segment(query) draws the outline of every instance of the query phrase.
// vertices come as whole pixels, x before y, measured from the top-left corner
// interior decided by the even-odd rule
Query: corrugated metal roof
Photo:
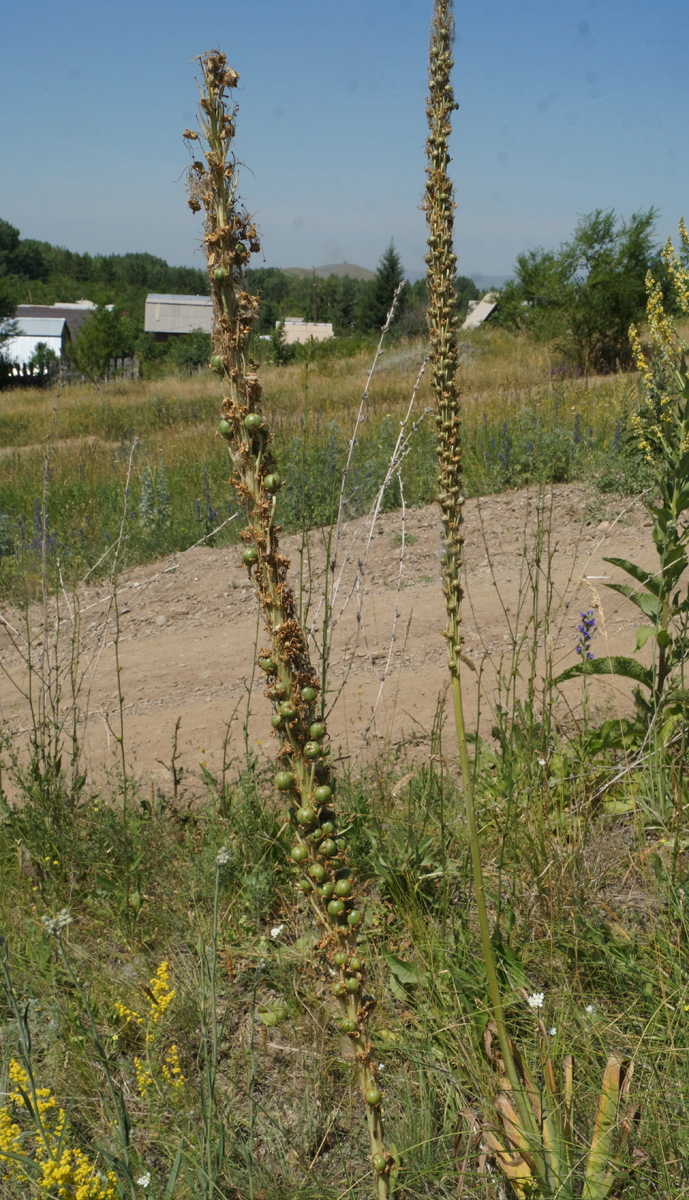
[[[25,317],[21,316],[16,319],[17,332],[19,336],[23,335],[34,338],[49,337],[61,337],[66,322],[64,317]]]
[[[157,334],[183,334],[199,329],[211,333],[213,321],[213,306],[211,297],[178,295],[150,294],[146,298],[144,327],[146,332],[153,332]]]
[[[470,301],[470,310],[462,326],[463,330],[477,329],[493,311],[497,305],[497,295],[489,291],[472,309]]]
[[[207,296],[184,295],[168,294],[147,294],[147,303],[150,302],[188,306],[189,305],[197,305],[203,307],[212,307],[212,299]]]

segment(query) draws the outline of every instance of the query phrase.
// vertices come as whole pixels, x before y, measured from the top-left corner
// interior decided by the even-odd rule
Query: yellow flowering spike
[[[147,993],[150,1000],[150,1018],[155,1024],[159,1021],[174,998],[176,992],[170,987],[169,974],[169,964],[164,960],[158,968],[155,976],[151,979]]]
[[[181,1069],[179,1058],[179,1054],[177,1045],[173,1044],[166,1054],[162,1064],[162,1072],[166,1080],[173,1088],[178,1089],[182,1087],[185,1081]]]
[[[127,1023],[131,1021],[143,1026],[143,1017],[134,1010],[119,1002],[115,1002],[115,1009],[119,1017]]]
[[[136,1074],[138,1091],[142,1098],[145,1098],[147,1092],[153,1083],[153,1079],[151,1071],[142,1061],[138,1056],[134,1056],[134,1063]]]

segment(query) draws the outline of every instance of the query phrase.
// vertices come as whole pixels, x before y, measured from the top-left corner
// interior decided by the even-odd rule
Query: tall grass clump
[[[348,861],[346,841],[338,835],[334,798],[335,782],[328,760],[327,731],[318,697],[320,688],[292,590],[287,581],[289,562],[280,552],[276,508],[283,482],[271,449],[271,433],[260,407],[262,391],[256,365],[248,356],[248,343],[258,312],[258,299],[246,289],[246,268],[250,255],[261,249],[255,225],[238,203],[238,170],[232,151],[237,108],[230,100],[239,78],[219,51],[202,55],[198,133],[188,129],[185,135],[193,149],[200,147],[203,159],[196,158],[189,173],[190,207],[205,211],[205,245],[214,311],[211,366],[223,390],[219,434],[226,440],[233,468],[232,484],[245,514],[242,558],[259,603],[269,643],[258,655],[273,710],[272,725],[280,742],[275,787],[287,806],[286,820],[295,834],[290,855],[301,876],[297,885],[309,901],[325,935],[320,947],[335,978],[332,988],[342,1010],[341,1030],[349,1040],[366,1111],[376,1197],[387,1198],[393,1158],[385,1149],[382,1114],[382,1093],[376,1078],[377,1066],[366,1028],[374,1004],[365,992],[365,968],[358,931],[365,917],[357,902],[357,878]]]

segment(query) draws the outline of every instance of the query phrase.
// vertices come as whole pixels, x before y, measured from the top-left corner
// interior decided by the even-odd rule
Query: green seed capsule
[[[276,473],[272,473],[264,477],[264,486],[266,491],[270,494],[274,494],[279,490],[282,481],[280,475]]]
[[[336,843],[337,852],[341,852],[347,849],[348,842],[342,837],[338,837]]]
[[[320,741],[325,735],[325,726],[319,722],[314,722],[309,729],[310,737],[316,741]]]
[[[340,951],[335,953],[333,961],[336,966],[340,967],[344,967],[347,963],[347,953]]]
[[[216,354],[211,357],[210,365],[211,369],[217,373],[221,373],[223,369],[224,361],[222,356]]]
[[[296,820],[298,824],[305,826],[311,825],[315,819],[315,813],[313,809],[305,807],[300,807],[296,813]]]
[[[344,909],[344,904],[342,900],[338,899],[333,899],[328,903],[327,908],[329,914],[334,917],[338,916]]]
[[[271,723],[274,729],[279,730],[283,725],[283,720],[279,713],[274,713],[271,719]]]
[[[332,791],[330,787],[326,785],[320,785],[315,789],[314,798],[318,805],[323,805],[329,802],[332,796]]]
[[[278,771],[274,777],[274,781],[277,788],[282,791],[288,790],[291,788],[293,781],[292,773],[288,771]]]
[[[357,1023],[355,1019],[351,1018],[346,1018],[340,1022],[340,1028],[343,1033],[350,1034],[357,1032]]]
[[[335,885],[335,891],[338,896],[344,898],[348,897],[351,893],[352,889],[351,883],[349,879],[338,879]]]
[[[359,957],[355,955],[349,961],[349,970],[356,972],[361,971],[363,965],[362,961]]]
[[[382,1098],[382,1094],[379,1088],[372,1086],[366,1090],[366,1102],[373,1107],[378,1106],[381,1102]]]
[[[380,1174],[384,1173],[387,1167],[387,1163],[383,1154],[378,1153],[373,1155],[372,1161],[374,1169]]]
[[[338,980],[333,983],[332,988],[333,994],[338,997],[346,994],[346,989],[345,984],[340,980]]]
[[[334,822],[330,820],[326,820],[321,823],[321,826],[323,830],[325,835],[331,837],[335,832],[335,826]]]
[[[304,755],[309,759],[313,759],[318,757],[320,753],[320,747],[318,743],[314,741],[309,741],[304,746]]]
[[[311,686],[306,686],[301,689],[301,698],[307,703],[313,703],[317,696],[316,689]]]
[[[337,847],[335,841],[331,838],[327,838],[320,844],[320,853],[327,857],[331,857],[337,853]]]
[[[261,429],[263,423],[262,418],[259,413],[248,413],[244,420],[244,424],[246,429],[251,432],[255,432]]]
[[[313,886],[310,881],[306,879],[299,880],[299,887],[301,891],[305,893],[309,893],[313,890]]]
[[[220,420],[218,428],[219,433],[224,437],[227,438],[231,437],[232,433],[232,424],[224,418]]]
[[[332,882],[329,881],[324,883],[317,888],[318,893],[320,897],[326,900],[330,900],[334,893],[334,886]]]
[[[256,546],[248,546],[243,549],[242,554],[242,560],[245,565],[254,565],[258,560],[258,552]]]
[[[358,990],[359,982],[356,977],[349,977],[346,981],[346,985],[347,989],[350,993],[354,993]]]
[[[316,844],[320,843],[325,835],[320,827],[316,827],[309,835],[309,839],[312,843]]]
[[[308,856],[308,852],[306,846],[301,843],[297,843],[291,850],[291,856],[294,862],[299,863],[304,862]]]
[[[347,917],[347,924],[353,928],[360,924],[363,917],[363,915],[361,911],[355,908],[350,911]]]
[[[283,717],[289,720],[293,719],[297,714],[296,706],[293,702],[288,700],[289,701],[283,701],[280,706],[280,712]]]
[[[262,670],[269,674],[274,673],[277,668],[274,660],[270,657],[266,657],[259,660],[259,664]]]
[[[214,278],[217,282],[222,283],[227,277],[228,273],[226,267],[222,266],[217,266],[213,272]]]

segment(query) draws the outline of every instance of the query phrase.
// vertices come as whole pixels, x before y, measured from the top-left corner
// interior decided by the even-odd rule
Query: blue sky
[[[0,81],[0,216],[18,226],[23,234],[84,252],[150,251],[175,264],[201,265],[201,225],[185,206],[184,173],[188,161],[180,133],[195,117],[194,55],[214,46],[222,48],[241,76],[237,155],[245,164],[241,193],[259,222],[267,266],[309,266],[346,260],[373,267],[392,236],[408,272],[422,272],[425,234],[423,214],[426,66],[430,0],[292,0],[208,0],[195,6],[176,0],[120,0],[116,4],[37,0],[7,8],[2,19],[3,66]],[[681,214],[689,218],[686,135],[689,10],[686,0],[576,0],[485,0],[456,4],[457,38],[454,83],[460,109],[455,115],[452,165],[458,200],[456,245],[461,273],[509,274],[518,251],[540,244],[550,248],[569,236],[580,214],[612,206],[623,216],[655,204],[660,211],[659,237],[674,231]]]

